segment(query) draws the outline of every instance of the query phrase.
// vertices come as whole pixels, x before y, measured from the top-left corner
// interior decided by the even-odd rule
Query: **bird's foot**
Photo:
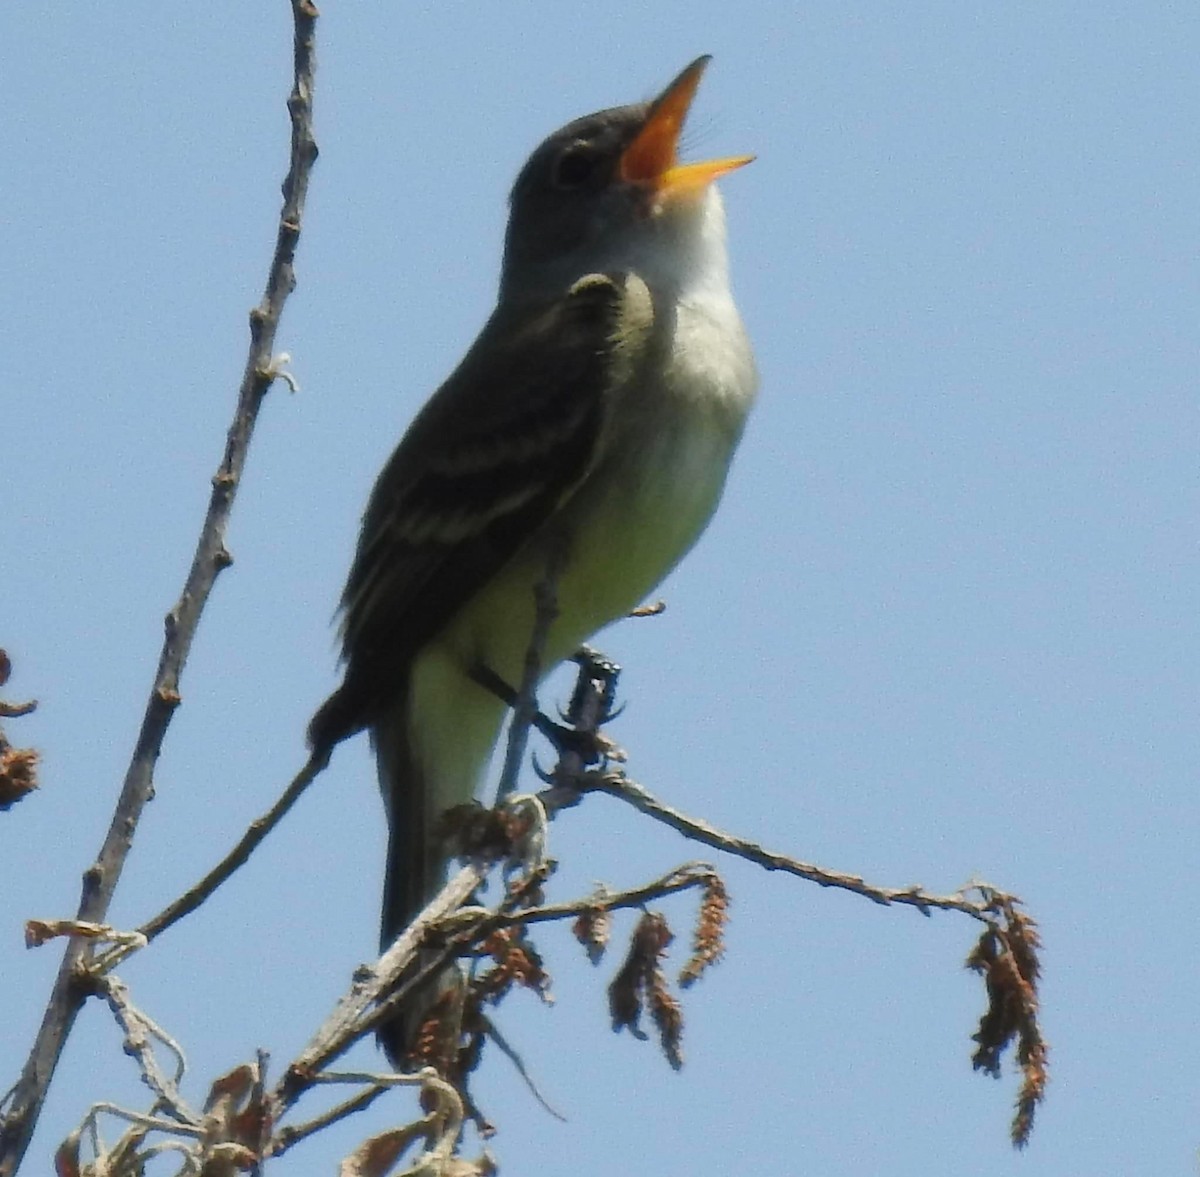
[[[625,750],[599,730],[582,729],[558,723],[539,713],[535,723],[537,730],[551,743],[558,755],[560,769],[575,771],[604,766],[612,761],[623,762],[628,758]],[[555,775],[538,770],[544,779],[552,779]]]
[[[531,723],[553,746],[558,755],[560,770],[578,772],[613,761],[624,761],[627,755],[620,747],[601,732],[602,726],[619,715],[622,709],[615,705],[616,689],[620,671],[619,665],[586,645],[571,658],[580,668],[570,702],[558,722],[538,710],[534,715]],[[518,703],[517,692],[488,666],[479,663],[471,672],[476,682],[515,708]],[[539,774],[546,780],[548,775],[539,768]]]
[[[573,693],[564,718],[575,729],[587,731],[598,729],[619,715],[621,709],[616,706],[616,691],[621,669],[617,663],[590,647],[582,646],[571,659],[580,667]]]

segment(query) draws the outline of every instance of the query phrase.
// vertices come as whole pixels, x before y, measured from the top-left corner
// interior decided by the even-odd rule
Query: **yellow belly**
[[[519,685],[535,616],[534,587],[545,577],[549,543],[565,535],[567,558],[557,581],[558,614],[541,657],[546,674],[606,624],[623,617],[647,598],[698,538],[718,504],[734,439],[714,422],[711,428],[690,429],[686,442],[676,435],[632,447],[606,470],[596,472],[555,520],[555,532],[534,538],[417,658],[412,679],[411,738],[435,800],[434,812],[472,798],[504,720],[505,706],[469,678],[470,667],[484,663],[514,687]]]

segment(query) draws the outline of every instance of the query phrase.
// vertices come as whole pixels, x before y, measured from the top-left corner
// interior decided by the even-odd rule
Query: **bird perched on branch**
[[[417,915],[443,883],[447,857],[436,827],[443,811],[473,798],[505,717],[505,702],[480,683],[480,669],[517,689],[535,620],[534,588],[557,552],[556,616],[545,640],[540,666],[547,672],[598,630],[640,604],[694,544],[716,509],[755,389],[754,360],[730,290],[723,205],[713,181],[752,157],[681,164],[677,154],[680,131],[709,58],[695,60],[652,102],[601,111],[566,124],[535,149],[514,183],[496,308],[458,367],[418,413],[374,485],[342,601],[345,678],[310,725],[310,743],[318,754],[361,729],[370,730],[390,829],[382,924],[385,947]],[[381,1035],[394,1062],[403,1058],[415,1023],[408,1017]]]

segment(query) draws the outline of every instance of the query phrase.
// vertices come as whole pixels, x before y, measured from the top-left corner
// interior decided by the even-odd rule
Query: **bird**
[[[318,756],[364,728],[369,731],[390,831],[380,936],[385,949],[442,887],[450,857],[438,828],[442,813],[477,796],[508,706],[480,677],[518,686],[536,617],[535,588],[556,558],[555,618],[545,637],[539,665],[546,674],[589,638],[642,603],[696,542],[718,505],[758,384],[752,350],[732,295],[723,203],[714,181],[754,159],[747,155],[689,163],[679,161],[680,132],[710,57],[694,60],[652,101],[606,109],[574,120],[548,136],[530,155],[513,184],[495,308],[463,359],[413,419],[371,491],[340,606],[343,679],[309,724],[309,744]],[[417,1023],[410,1016],[379,1035],[391,1060],[400,1066]]]

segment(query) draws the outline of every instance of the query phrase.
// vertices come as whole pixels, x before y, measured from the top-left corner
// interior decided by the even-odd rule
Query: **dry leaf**
[[[367,1139],[343,1160],[339,1168],[339,1177],[385,1177],[413,1142],[427,1134],[428,1122],[424,1119],[397,1129],[392,1129]]]
[[[612,915],[608,909],[598,906],[580,914],[574,922],[572,930],[576,938],[585,948],[590,962],[594,965],[599,964],[604,954],[611,935],[612,923]]]
[[[652,1019],[659,1031],[660,1043],[669,1062],[676,1070],[682,1065],[681,1042],[683,1024],[681,1006],[668,990],[661,962],[673,937],[665,918],[659,914],[647,912],[642,916],[634,932],[626,960],[608,988],[613,1030],[629,1029],[634,1036],[644,1040],[647,1036],[639,1025],[644,1005],[649,1004]]]
[[[1023,1075],[1011,1129],[1013,1144],[1022,1149],[1029,1141],[1037,1105],[1044,1099],[1048,1078],[1048,1048],[1042,1036],[1038,1018],[1039,1001],[1036,987],[1040,974],[1038,950],[1042,945],[1035,921],[1017,908],[1015,900],[1003,899],[997,903],[1005,925],[992,925],[983,933],[967,959],[966,966],[984,977],[989,1004],[972,1039],[978,1044],[972,1060],[974,1068],[994,1077],[1000,1076],[1002,1054],[1015,1040],[1017,1061]]]
[[[23,799],[38,788],[37,773],[39,754],[35,749],[12,747],[4,744],[0,749],[0,810],[6,810]]]
[[[680,972],[679,983],[685,988],[696,982],[710,966],[718,962],[725,953],[723,934],[728,920],[729,897],[724,882],[715,872],[709,876],[705,885],[693,939],[693,954]]]

